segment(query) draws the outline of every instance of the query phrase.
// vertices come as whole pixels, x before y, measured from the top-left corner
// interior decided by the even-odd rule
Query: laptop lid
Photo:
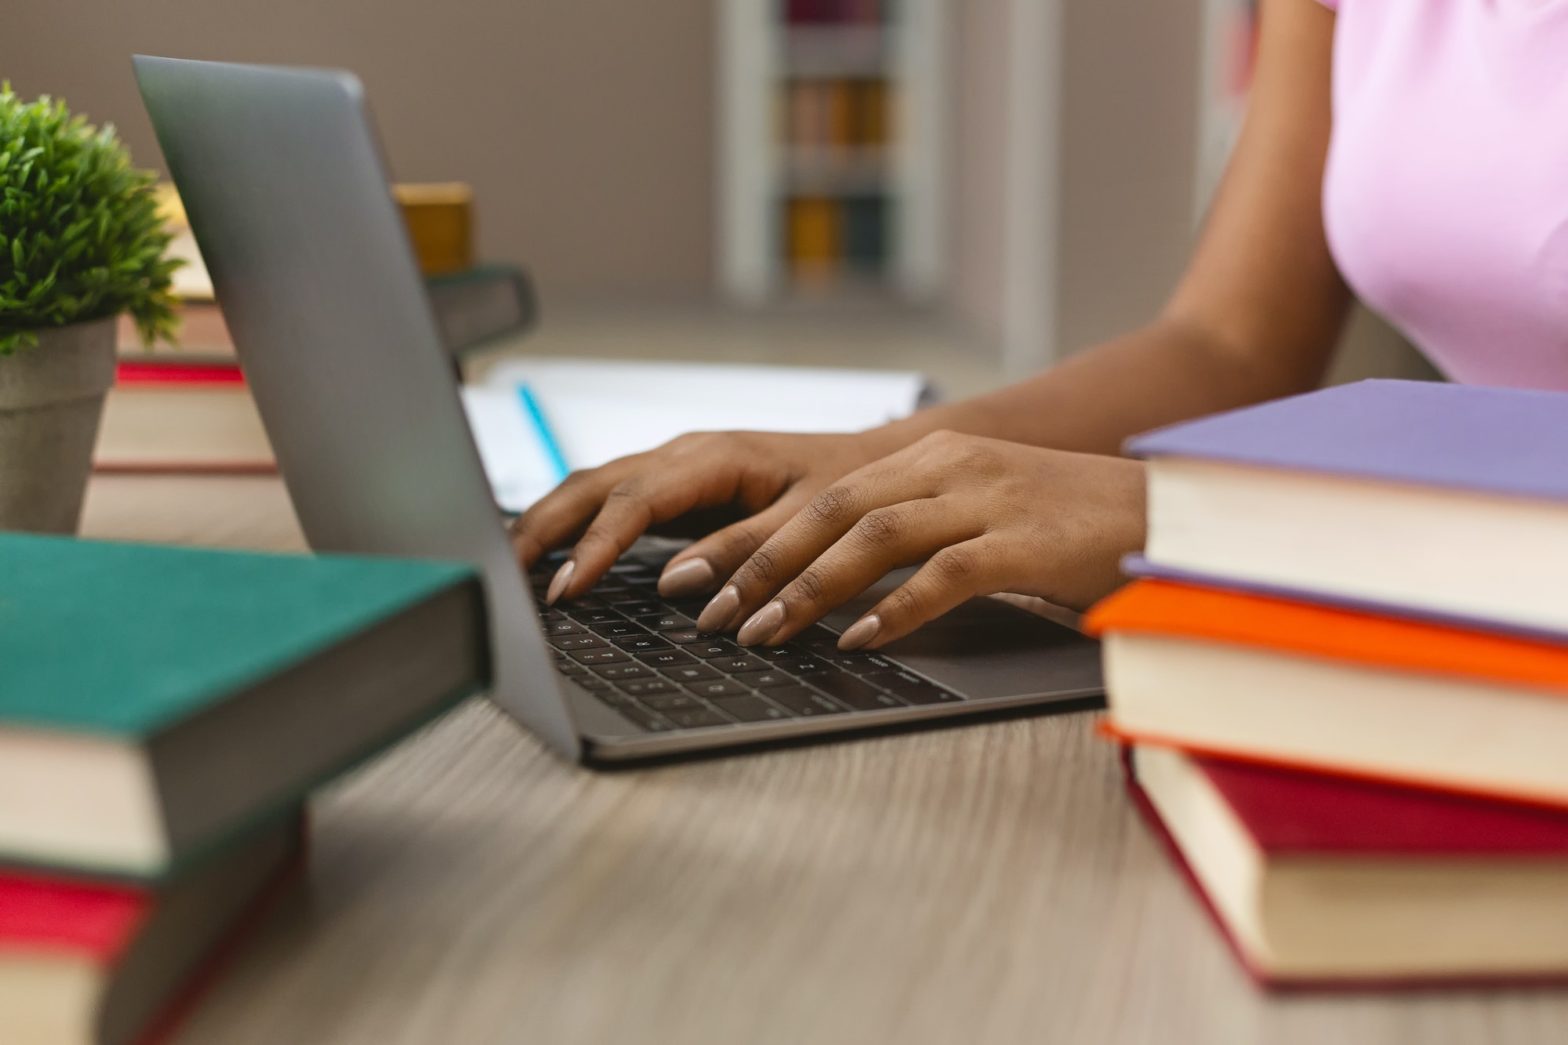
[[[142,95],[206,264],[305,536],[314,550],[472,561],[483,573],[491,618],[495,701],[568,758],[581,751],[532,602],[483,471],[381,156],[359,81],[348,73],[135,56],[134,65]]]

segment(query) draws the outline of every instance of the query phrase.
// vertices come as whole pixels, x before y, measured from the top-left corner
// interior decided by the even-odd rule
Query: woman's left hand
[[[876,648],[901,637],[974,596],[1004,592],[1038,596],[1059,605],[1081,610],[1117,586],[1119,557],[1142,546],[1144,535],[1144,469],[1140,463],[1122,458],[1057,451],[949,432],[937,432],[898,452],[856,470],[822,491],[743,563],[698,619],[703,630],[725,631],[738,626],[741,644],[779,644],[898,568],[924,561],[924,566],[842,635],[840,648]]]

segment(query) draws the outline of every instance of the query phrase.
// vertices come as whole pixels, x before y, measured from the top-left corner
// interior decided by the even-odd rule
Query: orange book
[[[808,283],[828,280],[837,272],[843,253],[843,233],[840,207],[836,201],[824,198],[807,197],[790,199],[787,208],[787,230],[788,252],[792,274],[798,279]]]
[[[1181,746],[1196,751],[1517,800],[1568,806],[1568,761],[1560,754],[1568,738],[1568,644],[1171,582],[1136,581],[1095,608],[1085,620],[1088,631],[1103,636],[1112,731],[1128,739]]]
[[[837,150],[847,150],[856,143],[856,102],[857,94],[854,83],[850,81],[836,81],[826,85],[826,123],[825,134],[826,144]]]

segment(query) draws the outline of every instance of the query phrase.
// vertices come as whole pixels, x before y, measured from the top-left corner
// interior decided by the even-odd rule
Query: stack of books
[[[1148,547],[1129,567],[1140,578],[1091,612],[1090,629],[1104,636],[1111,732],[1125,743],[1130,784],[1195,880],[1249,969],[1268,982],[1308,984],[1552,979],[1568,974],[1568,627],[1568,395],[1372,380],[1167,428],[1134,441],[1130,450],[1148,458]]]
[[[108,395],[94,454],[94,467],[100,472],[248,474],[276,471],[276,460],[261,417],[242,370],[210,279],[173,186],[161,186],[160,209],[175,236],[170,253],[185,262],[176,272],[175,290],[181,301],[178,342],[143,346],[129,316],[121,316],[118,335],[119,359],[115,384]],[[394,188],[445,346],[456,355],[530,328],[537,312],[528,278],[514,266],[476,263],[472,251],[472,191],[464,184],[400,184]]]
[[[0,534],[0,996],[0,1041],[38,1045],[139,1042],[159,1036],[303,865],[306,792],[383,748],[488,683],[485,609],[478,581],[468,567],[426,562],[205,551]]]
[[[778,101],[780,148],[785,161],[784,196],[780,213],[780,240],[791,276],[799,286],[817,287],[850,281],[873,282],[885,275],[890,253],[893,116],[896,94],[891,62],[891,11],[881,0],[814,0],[784,6],[785,45]]]

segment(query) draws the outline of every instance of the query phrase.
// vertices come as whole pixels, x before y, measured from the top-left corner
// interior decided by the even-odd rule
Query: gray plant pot
[[[78,527],[105,397],[115,378],[116,320],[109,318],[41,331],[36,346],[0,358],[0,529],[73,534]]]

